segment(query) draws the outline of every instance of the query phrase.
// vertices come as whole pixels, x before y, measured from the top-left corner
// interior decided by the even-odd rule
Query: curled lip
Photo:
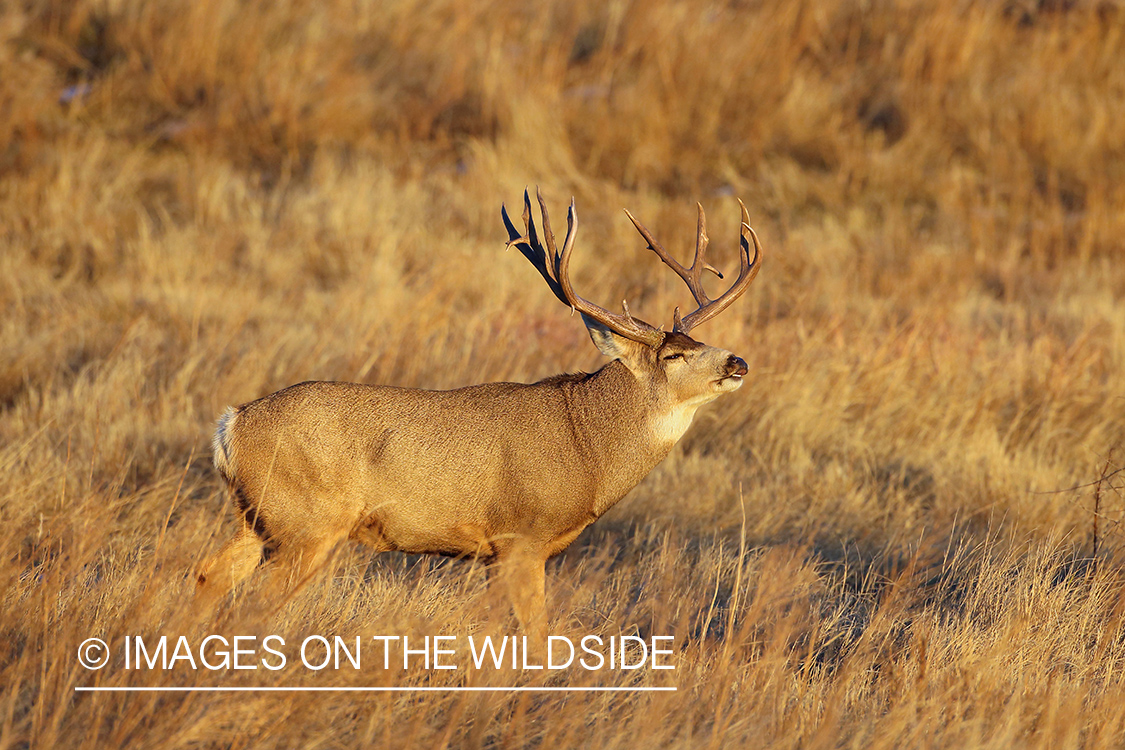
[[[748,374],[748,368],[740,360],[737,365],[730,370],[725,377],[739,379]]]

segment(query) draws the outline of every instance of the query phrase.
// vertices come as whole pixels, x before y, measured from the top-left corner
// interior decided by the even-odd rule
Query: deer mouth
[[[727,371],[724,376],[715,381],[719,387],[740,386],[743,378],[748,372],[748,368],[744,360],[732,355],[727,364]]]

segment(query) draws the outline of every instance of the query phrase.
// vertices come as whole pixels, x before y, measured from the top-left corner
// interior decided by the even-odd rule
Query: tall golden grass
[[[1125,9],[1115,2],[583,2],[120,0],[29,0],[0,8],[0,747],[562,747],[1119,747],[1125,734],[1125,553],[1121,531],[1125,456]],[[193,567],[231,532],[232,519],[208,455],[208,435],[220,409],[305,379],[338,379],[437,388],[601,366],[584,333],[519,256],[505,253],[498,208],[538,183],[554,207],[574,196],[582,222],[573,271],[580,292],[606,305],[625,296],[647,319],[666,322],[686,291],[648,252],[618,210],[627,206],[681,255],[693,240],[695,200],[708,208],[717,263],[732,266],[741,195],[769,252],[749,294],[698,334],[745,357],[752,371],[744,388],[709,407],[672,455],[632,494],[547,568],[553,633],[675,635],[676,671],[569,675],[285,670],[222,677],[234,685],[677,685],[675,694],[75,693],[75,686],[214,685],[210,674],[123,670],[119,653],[103,672],[85,671],[74,658],[84,638],[173,635],[190,604]],[[346,550],[280,609],[248,584],[209,628],[222,634],[432,635],[514,631],[472,564]]]

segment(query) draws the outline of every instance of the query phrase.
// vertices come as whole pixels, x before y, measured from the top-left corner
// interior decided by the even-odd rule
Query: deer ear
[[[626,338],[615,333],[599,322],[583,314],[582,318],[594,344],[603,354],[610,358],[627,360],[635,356],[638,347],[643,347],[644,345]]]

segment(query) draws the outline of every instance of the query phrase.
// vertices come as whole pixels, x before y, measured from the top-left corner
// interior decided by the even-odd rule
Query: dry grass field
[[[21,0],[0,9],[0,748],[519,747],[1121,747],[1125,741],[1125,87],[1125,6],[1094,0],[722,2],[223,0]],[[582,296],[666,324],[687,290],[647,249],[620,210],[628,207],[677,255],[691,254],[697,200],[707,209],[715,264],[733,270],[741,196],[769,254],[750,292],[695,335],[743,356],[751,370],[743,389],[706,407],[669,459],[547,568],[553,634],[675,636],[674,672],[380,669],[310,671],[292,659],[282,671],[126,670],[125,636],[356,636],[515,633],[472,562],[337,549],[330,566],[285,602],[264,601],[255,579],[201,631],[189,628],[193,568],[229,536],[235,522],[210,459],[209,438],[221,409],[303,380],[324,378],[441,389],[490,380],[528,381],[603,364],[585,332],[516,252],[505,253],[500,211],[537,183],[559,216],[572,195],[582,222],[571,275]],[[676,686],[677,692],[75,692],[90,686]],[[74,658],[80,642],[95,635],[114,647],[109,666],[89,672]]]

